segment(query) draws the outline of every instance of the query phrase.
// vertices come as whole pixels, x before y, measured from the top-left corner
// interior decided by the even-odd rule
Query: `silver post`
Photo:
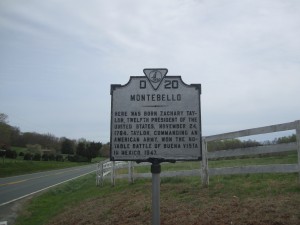
[[[159,163],[160,162],[153,162],[152,166],[151,164],[152,180],[152,225],[160,225],[160,177],[161,167]]]

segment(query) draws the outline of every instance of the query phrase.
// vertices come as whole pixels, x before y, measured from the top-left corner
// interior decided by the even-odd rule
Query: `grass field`
[[[6,177],[25,174],[50,170],[67,168],[71,167],[80,166],[88,164],[89,163],[85,163],[79,162],[81,163],[65,161],[64,162],[54,161],[33,161],[23,160],[23,157],[20,157],[19,154],[21,152],[25,153],[28,152],[27,148],[17,147],[12,147],[12,150],[16,151],[18,155],[19,156],[15,159],[5,158],[0,158],[0,178],[2,177]],[[106,159],[104,158],[97,157],[97,158],[92,159],[92,163],[95,163]]]
[[[218,225],[226,224],[269,225],[300,225],[300,186],[298,174],[252,174],[248,175],[216,176],[211,177],[209,188],[201,188],[200,177],[172,178],[161,178],[161,224],[167,225],[171,224]],[[137,179],[134,184],[128,184],[127,179],[117,181],[115,187],[111,187],[109,179],[105,180],[104,187],[95,187],[95,175],[92,174],[53,189],[29,201],[17,221],[17,225],[45,224],[49,225],[98,224],[118,224],[122,225],[133,224],[151,224],[151,179]],[[273,156],[261,158],[236,159],[211,161],[210,166],[216,167],[278,163],[296,163],[298,157],[294,153],[284,156]],[[199,168],[199,162],[172,163],[162,164],[162,170],[185,170]],[[149,172],[149,166],[135,168],[135,172]]]
[[[6,159],[5,163],[0,162],[0,177],[6,177],[24,174],[29,173],[45,171],[50,170],[67,168],[77,166],[85,165],[86,163],[65,162],[47,161],[32,161],[16,160]]]
[[[0,164],[0,178],[2,177],[6,177],[25,174],[50,170],[67,168],[71,167],[80,166],[88,164],[89,163],[76,162],[72,162],[66,161],[62,162],[56,161],[29,161],[18,159],[8,159],[6,158],[4,162],[1,159]],[[92,164],[101,161],[106,159],[102,158],[99,157],[92,160]]]
[[[169,225],[178,224],[184,225],[189,224],[239,224],[278,225],[283,224],[296,225],[300,224],[300,189],[298,179],[298,174],[259,174],[253,175],[218,176],[211,179],[209,188],[202,189],[199,177],[179,178],[166,178],[161,180],[161,224]],[[151,224],[151,179],[139,179],[134,184],[130,184],[125,180],[119,180],[116,186],[112,188],[108,180],[101,188],[95,186],[95,175],[89,175],[53,189],[29,201],[17,221],[17,225],[45,224],[49,225],[96,224],[118,224],[122,225],[133,224]]]
[[[228,167],[243,166],[254,165],[258,165],[281,164],[297,164],[297,152],[292,152],[284,155],[273,155],[262,157],[256,157],[237,159],[235,159],[209,160],[209,168]],[[164,163],[160,166],[162,171],[172,171],[187,170],[200,169],[200,162],[195,162],[184,162],[168,163]],[[135,166],[134,170],[138,173],[150,173],[150,166]],[[128,173],[128,169],[122,169],[118,170],[118,174],[124,174]]]

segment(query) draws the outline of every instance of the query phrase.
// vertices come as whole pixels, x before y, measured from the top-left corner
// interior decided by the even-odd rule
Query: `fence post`
[[[96,186],[100,185],[99,184],[99,163],[97,164],[96,175]]]
[[[298,166],[299,180],[299,184],[300,182],[300,120],[296,121],[295,120],[296,126],[296,134],[297,148],[298,162]]]
[[[202,141],[202,156],[201,171],[202,187],[208,187],[209,183],[209,179],[208,166],[207,147],[207,143],[205,138],[203,138]]]
[[[115,184],[115,161],[110,162],[112,163],[111,168],[111,184],[114,188]]]
[[[100,174],[100,178],[101,186],[103,186],[103,182],[104,172],[104,163],[101,163],[100,166],[100,171],[101,169]]]
[[[132,184],[134,183],[134,172],[133,161],[129,161],[128,164],[128,171],[129,179],[129,183]]]

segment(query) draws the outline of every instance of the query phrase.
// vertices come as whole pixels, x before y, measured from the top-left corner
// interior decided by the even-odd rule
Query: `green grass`
[[[101,157],[97,157],[92,159],[92,163],[98,163],[98,162],[106,160],[108,158]]]
[[[238,159],[214,160],[209,161],[209,167],[215,168],[216,167],[231,167],[238,166],[259,165],[280,164],[296,164],[297,162],[297,153],[294,152],[286,155],[273,155],[261,157],[255,157]]]
[[[220,199],[226,200],[235,197],[241,200],[246,199],[260,199],[262,198],[271,199],[276,196],[289,196],[291,195],[300,197],[300,189],[298,181],[298,174],[257,174],[253,175],[216,176],[210,179],[210,185],[208,189],[201,189],[200,177],[161,178],[161,202],[168,201],[177,202],[176,204],[192,205],[197,208],[205,207],[205,202],[209,202],[209,205],[219,204]],[[124,201],[131,201],[133,205],[140,198],[151,198],[151,179],[139,179],[133,184],[128,184],[127,179],[118,180],[116,185],[113,189],[108,180],[105,181],[104,186],[100,188],[95,186],[95,175],[88,175],[79,179],[57,187],[32,199],[26,206],[22,214],[17,220],[16,225],[47,224],[54,217],[61,213],[69,211],[73,208],[77,208],[82,205],[81,211],[85,209],[83,202],[89,202],[98,199],[108,204],[114,204],[115,199],[130,198]],[[149,202],[143,204],[143,212],[151,214],[151,207]],[[102,220],[109,220],[109,217],[113,216],[114,210],[108,210]],[[86,213],[98,214],[94,209]],[[122,213],[120,210],[120,217]]]
[[[297,153],[294,152],[287,155],[278,155],[272,156],[256,157],[237,159],[229,159],[213,160],[209,160],[208,164],[210,168],[229,167],[245,166],[254,165],[258,165],[281,164],[297,164]],[[161,172],[168,171],[173,171],[188,170],[199,169],[202,162],[196,161],[194,162],[183,162],[169,163],[165,163],[161,164]],[[136,173],[150,173],[150,165],[145,166],[135,166],[134,169]],[[118,171],[118,174],[124,174],[128,173],[128,169],[122,169]]]
[[[297,221],[291,220],[291,224],[297,224],[300,219],[300,215],[297,210],[300,206],[300,193],[299,176],[296,172],[291,174],[257,174],[237,175],[215,176],[211,177],[209,187],[205,189],[201,187],[200,177],[185,177],[161,178],[161,191],[162,213],[166,218],[170,211],[169,206],[177,206],[171,211],[183,210],[187,209],[198,213],[198,210],[212,210],[211,213],[217,212],[215,216],[221,215],[217,210],[222,209],[224,214],[233,207],[238,207],[231,209],[238,211],[240,204],[256,213],[257,203],[260,209],[271,207],[275,207],[275,201],[279,205],[273,213],[271,209],[267,218],[271,221],[276,218],[277,213],[284,209],[287,215],[290,211],[289,218],[293,218]],[[91,174],[59,186],[48,191],[34,198],[28,202],[20,217],[17,220],[16,225],[47,224],[54,218],[60,220],[65,217],[71,218],[76,216],[76,213],[82,213],[81,218],[87,215],[95,216],[99,217],[99,211],[94,209],[100,204],[108,204],[108,210],[102,212],[101,220],[106,221],[106,224],[114,224],[110,221],[116,217],[115,212],[118,218],[130,218],[124,211],[112,210],[116,207],[122,207],[117,204],[128,204],[124,208],[125,211],[135,212],[139,211],[145,221],[145,215],[151,214],[151,179],[137,179],[134,184],[128,184],[127,179],[116,179],[116,186],[112,188],[110,184],[110,179],[105,179],[103,187],[95,187],[95,174]],[[209,161],[209,167],[225,167],[251,165],[259,165],[287,163],[297,163],[297,156],[294,152],[284,156],[275,156],[252,158],[220,160]],[[162,171],[168,171],[196,169],[200,169],[200,162],[179,162],[175,163],[168,163],[162,164]],[[135,167],[135,172],[144,173],[150,172],[150,166],[145,166],[141,167]],[[180,216],[189,212],[183,211],[178,211],[179,216],[172,215],[173,218],[180,218]],[[239,215],[241,220],[247,221],[249,215]],[[131,205],[136,205],[137,201],[141,202],[137,207],[130,209]],[[127,173],[127,169],[122,169],[117,173]],[[285,220],[286,215],[282,214],[279,219]],[[262,219],[266,216],[262,214],[258,219]],[[254,216],[251,220],[255,220],[256,216]],[[179,222],[173,224],[184,224]],[[252,224],[259,224],[255,222]]]
[[[19,147],[12,147],[12,150],[16,151],[18,155],[16,159],[4,158],[0,157],[0,177],[6,177],[25,174],[50,170],[67,168],[71,167],[80,166],[88,164],[89,163],[85,163],[79,162],[81,163],[74,162],[64,161],[66,162],[48,161],[31,161],[23,160],[23,156],[19,156],[20,151],[21,152],[26,153],[28,152],[27,148]],[[92,163],[94,163],[102,161],[106,159],[107,158],[98,157],[93,159],[92,158]],[[66,154],[65,157],[67,156]]]
[[[29,161],[14,159],[5,159],[5,160],[4,164],[1,160],[0,165],[0,177],[6,177],[24,174],[29,173],[45,171],[49,170],[60,169],[78,166],[86,165],[86,163],[67,162],[47,161]]]
[[[21,225],[44,224],[54,216],[63,210],[67,208],[73,207],[77,205],[82,201],[98,196],[102,196],[110,193],[117,192],[121,190],[126,187],[128,188],[128,183],[123,180],[122,181],[118,181],[118,185],[114,188],[109,185],[107,185],[101,189],[95,186],[95,174],[91,174],[80,178],[74,181],[71,181],[58,187],[51,189],[47,192],[43,194],[32,199],[21,216],[22,217],[18,218],[16,224]]]
[[[211,190],[210,195],[212,197],[218,195],[228,195],[237,196],[240,198],[252,198],[269,196],[286,194],[291,193],[300,193],[299,179],[298,174],[294,173],[295,174],[257,174],[237,175],[217,176],[210,178],[210,186],[215,188]]]

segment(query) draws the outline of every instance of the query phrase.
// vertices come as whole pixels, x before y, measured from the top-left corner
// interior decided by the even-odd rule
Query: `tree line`
[[[6,150],[6,156],[12,158],[16,158],[17,153],[11,150],[10,146],[19,147],[25,147],[31,151],[25,155],[24,153],[24,159],[31,160],[29,159],[44,160],[61,160],[60,154],[68,155],[68,160],[73,161],[91,161],[91,159],[98,156],[103,157],[109,157],[109,143],[103,144],[100,142],[91,142],[84,139],[74,140],[64,137],[58,138],[51,134],[41,134],[34,132],[26,132],[22,133],[19,128],[8,125],[8,117],[6,114],[0,113],[0,149]],[[276,138],[272,141],[259,142],[254,140],[250,140],[242,141],[238,139],[221,140],[208,143],[208,151],[214,151],[230,149],[243,148],[265,145],[287,143],[292,142],[296,142],[296,134],[291,135],[291,136]],[[5,153],[0,152],[0,156]],[[40,153],[44,150],[43,154]]]
[[[36,132],[21,132],[19,128],[9,125],[8,121],[8,117],[5,113],[0,113],[0,149],[2,149],[0,155],[6,154],[5,155],[10,158],[16,158],[17,156],[16,151],[13,151],[11,147],[18,147],[27,148],[28,151],[26,153],[22,152],[20,153],[24,158],[26,160],[56,160],[60,161],[63,160],[62,154],[68,155],[68,160],[73,161],[91,161],[91,159],[99,156],[102,157],[109,157],[109,151],[107,151],[107,144],[103,144],[100,142],[87,141],[86,139],[82,138],[78,140],[71,139],[64,137],[59,138],[49,133],[45,134],[41,134]]]
[[[267,145],[281,144],[285,143],[296,142],[296,135],[294,134],[292,135],[273,139],[275,140],[269,141],[260,142],[253,140],[246,140],[242,141],[238,139],[234,139],[220,140],[216,141],[208,142],[208,147],[207,145],[208,151],[215,151],[232,149],[243,148],[253,147]]]

